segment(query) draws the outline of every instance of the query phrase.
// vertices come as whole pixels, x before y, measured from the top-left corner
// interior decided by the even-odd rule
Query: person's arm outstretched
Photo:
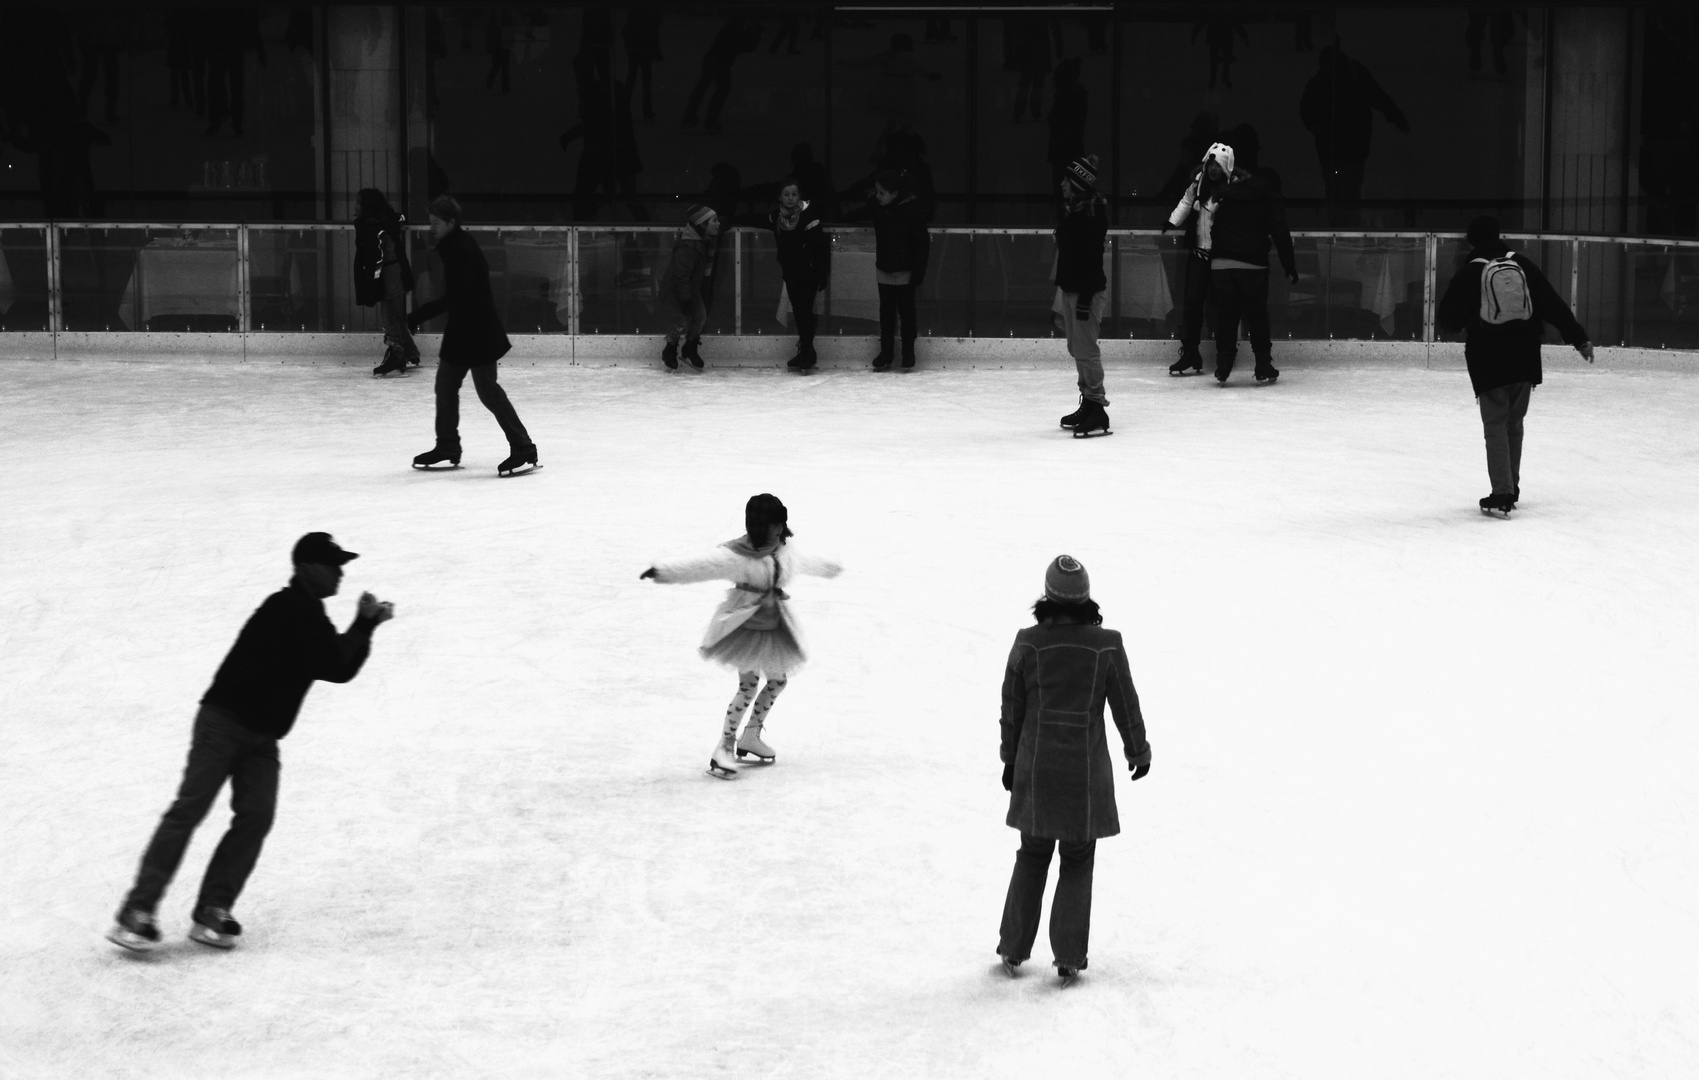
[[[1141,778],[1150,770],[1151,753],[1138,696],[1131,677],[1124,644],[1118,632],[1115,636],[1117,648],[1111,656],[1111,667],[1107,690],[1107,699],[1115,724],[1122,737],[1127,760],[1134,780]]]
[[[1593,349],[1588,336],[1570,308],[1539,269],[1529,261],[1519,259],[1529,282],[1535,318],[1547,323],[1557,329],[1563,341],[1574,348],[1591,364],[1594,360]]]
[[[719,580],[735,580],[738,571],[745,561],[744,557],[728,549],[722,548],[703,556],[661,561],[650,567],[640,575],[640,579],[651,579],[660,584],[689,583]]]

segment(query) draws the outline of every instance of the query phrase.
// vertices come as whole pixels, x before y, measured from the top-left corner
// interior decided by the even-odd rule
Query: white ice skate
[[[753,756],[763,764],[770,764],[775,761],[776,755],[772,748],[767,745],[761,737],[762,727],[758,724],[752,723],[746,726],[736,745],[736,755],[740,762],[747,756]]]
[[[725,780],[735,780],[740,770],[735,758],[729,736],[716,747],[711,756],[707,770],[708,775]]]

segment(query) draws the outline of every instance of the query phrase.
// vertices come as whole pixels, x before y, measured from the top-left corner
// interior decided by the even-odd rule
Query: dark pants
[[[1268,269],[1219,269],[1211,271],[1209,288],[1215,307],[1216,370],[1218,375],[1232,371],[1237,346],[1238,330],[1241,319],[1247,323],[1254,357],[1259,365],[1272,363],[1272,347],[1268,306],[1269,274]]]
[[[197,906],[233,907],[254,867],[274,818],[280,767],[276,740],[244,728],[222,710],[203,705],[196,716],[188,759],[176,799],[164,815],[142,859],[136,881],[124,906],[152,912],[177,870],[194,831],[207,814],[227,778],[231,784],[232,823],[212,856],[203,879]]]
[[[1060,845],[1061,858],[1050,923],[1050,942],[1055,962],[1084,970],[1087,961],[1095,840],[1076,842],[1037,837],[1023,832],[1005,903],[997,952],[1018,962],[1029,958],[1038,932],[1044,889],[1054,846]]]
[[[466,376],[470,371],[479,400],[493,414],[514,450],[521,450],[531,445],[531,440],[504,390],[497,382],[497,364],[493,362],[470,367],[439,359],[435,388],[437,408],[436,415],[436,438],[438,448],[458,448],[460,444],[459,433],[459,391]]]
[[[407,323],[406,297],[399,263],[388,263],[383,266],[381,279],[384,290],[384,298],[380,305],[383,322],[386,351],[392,351],[405,361],[410,363],[417,362],[421,356]]]
[[[814,310],[815,297],[820,290],[819,284],[811,278],[787,276],[783,278],[797,328],[799,352],[812,353],[818,320]]]
[[[903,355],[905,359],[914,357],[914,344],[917,333],[915,309],[916,286],[912,284],[900,285],[890,285],[879,283],[878,287],[880,321],[881,353],[887,357],[891,355],[899,315],[902,323],[901,334]]]
[[[1184,267],[1181,331],[1180,339],[1184,355],[1188,358],[1198,355],[1209,295],[1212,272],[1207,258],[1199,258],[1195,253],[1187,252]]]
[[[1519,382],[1483,392],[1478,399],[1483,425],[1488,468],[1494,495],[1510,495],[1519,489],[1519,467],[1523,441],[1524,419],[1529,407],[1532,385],[1526,382]]]

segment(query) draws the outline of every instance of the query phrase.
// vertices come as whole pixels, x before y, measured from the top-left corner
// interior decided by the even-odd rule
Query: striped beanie
[[[1097,166],[1098,158],[1094,155],[1086,155],[1075,159],[1066,167],[1066,173],[1069,178],[1088,192],[1095,192],[1097,180]]]
[[[1090,588],[1089,577],[1083,565],[1069,555],[1061,555],[1051,562],[1045,576],[1045,595],[1048,600],[1063,603],[1079,603],[1090,599]]]
[[[690,207],[687,211],[687,223],[699,233],[703,233],[708,223],[717,218],[717,213],[713,208],[699,204]]]

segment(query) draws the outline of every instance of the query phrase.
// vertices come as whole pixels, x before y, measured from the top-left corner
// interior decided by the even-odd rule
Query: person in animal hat
[[[768,765],[776,760],[776,752],[761,738],[771,709],[788,682],[788,677],[808,659],[801,629],[791,611],[786,588],[799,573],[829,578],[839,575],[842,566],[831,560],[799,553],[789,544],[788,509],[776,496],[766,492],[751,497],[745,507],[745,534],[723,544],[708,555],[657,562],[639,576],[663,584],[724,580],[733,584],[714,614],[699,650],[702,657],[738,672],[738,689],[726,711],[720,736],[709,762],[707,773],[720,779],[736,779],[740,760],[751,756]],[[746,709],[750,718],[738,735]]]

